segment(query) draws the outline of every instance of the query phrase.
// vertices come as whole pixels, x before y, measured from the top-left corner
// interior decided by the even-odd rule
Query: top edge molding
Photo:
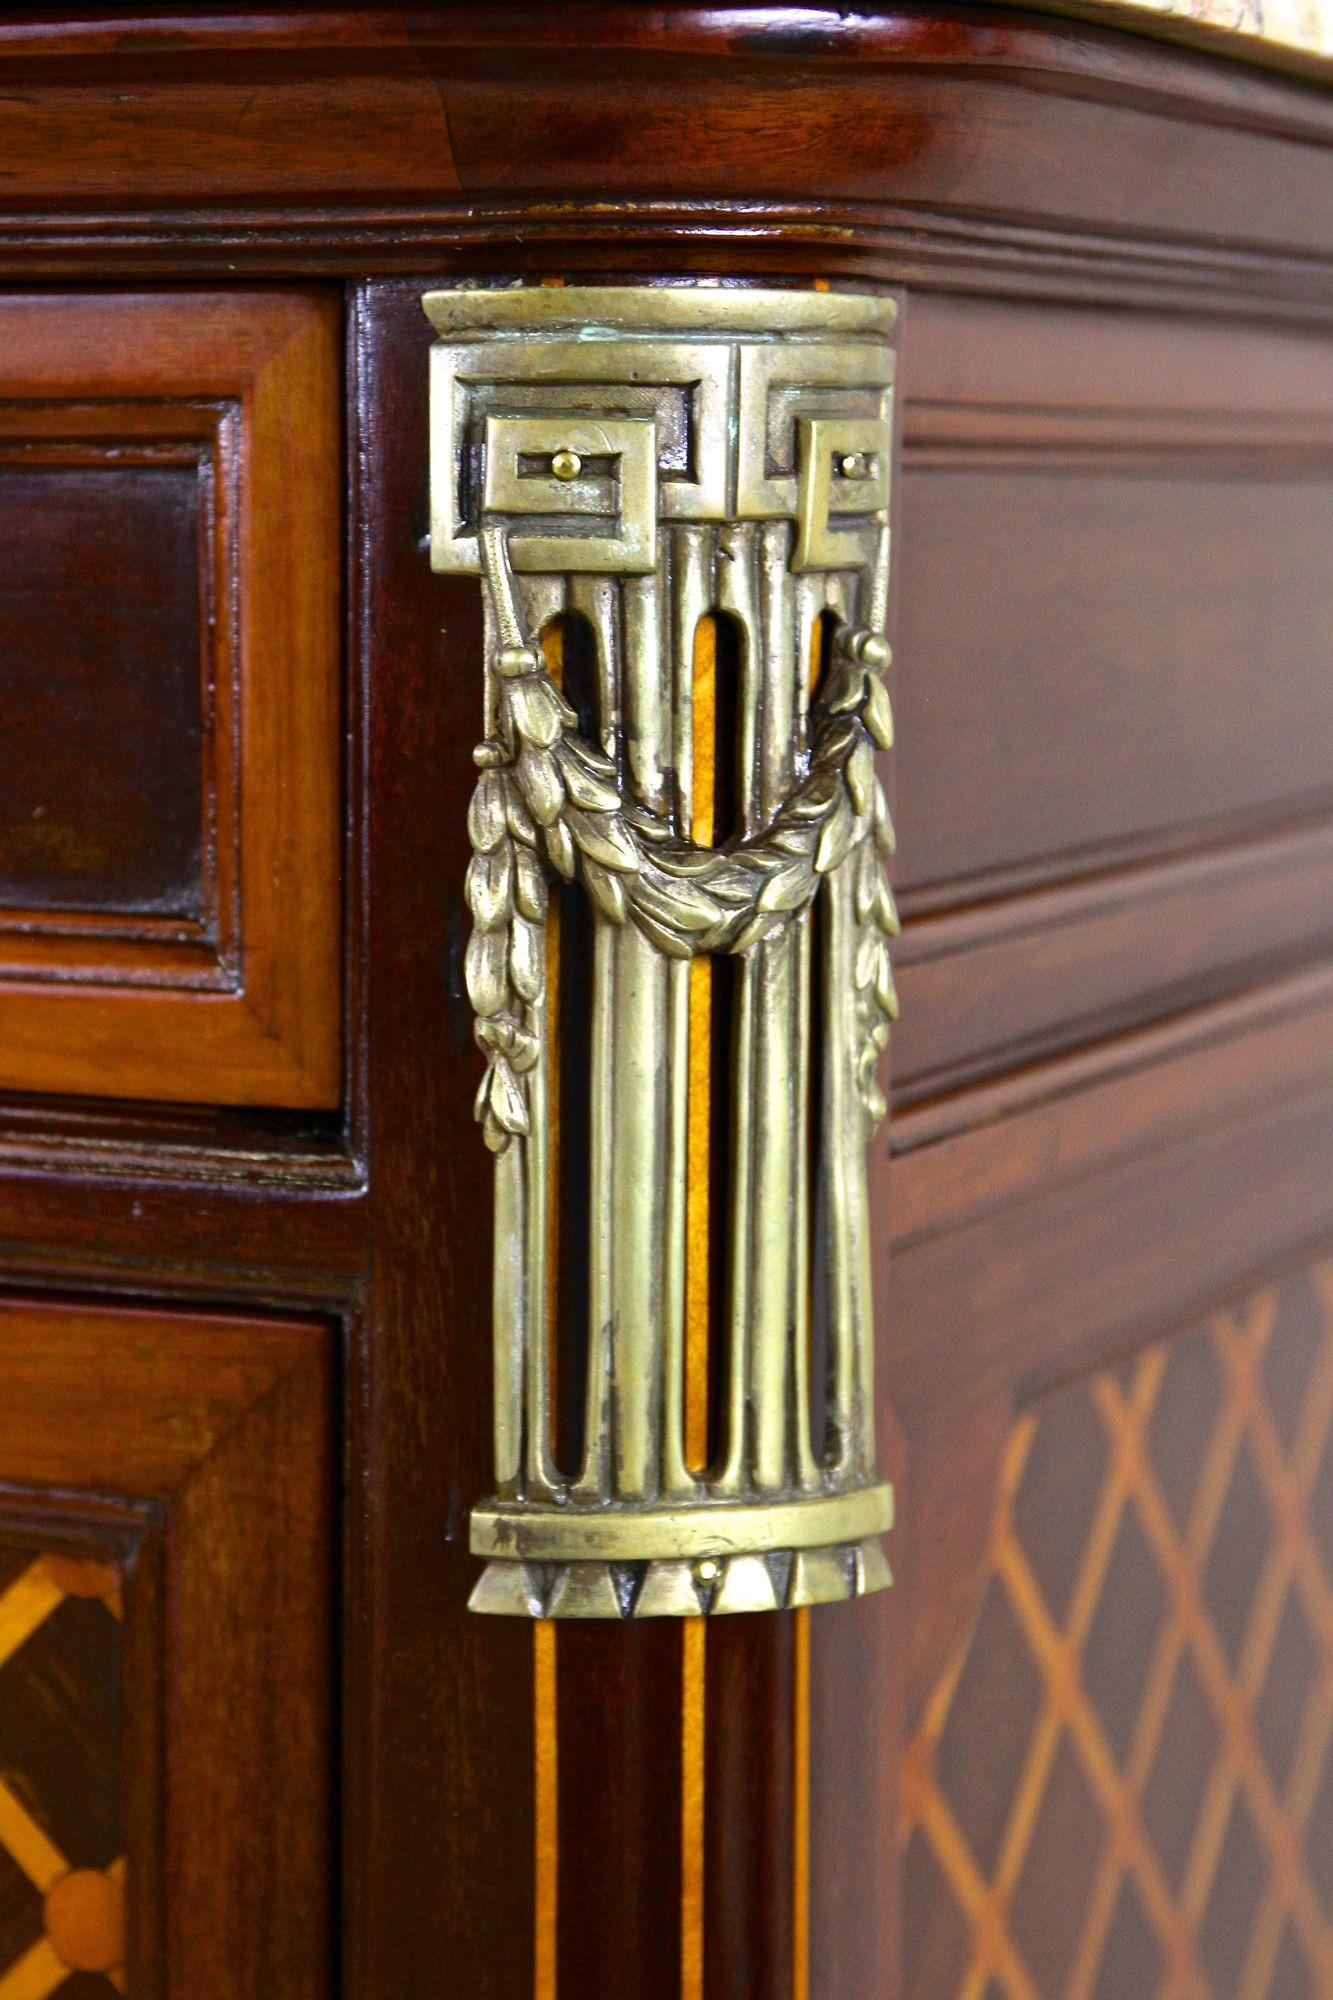
[[[535,9],[519,1],[482,36],[472,23],[451,19],[448,7],[376,5],[232,8],[214,14],[199,7],[114,6],[81,15],[32,8],[0,22],[0,57],[134,61],[167,53],[206,56],[214,50],[354,52],[369,60],[479,40],[523,40]],[[1062,18],[1132,39],[1161,42],[1262,71],[1266,69],[1326,85],[1333,80],[1333,0],[1021,0],[974,0],[977,16],[1006,26],[1026,15]],[[903,10],[885,5],[849,11],[807,0],[764,8],[762,35],[779,54],[784,40],[798,40],[803,59],[893,62],[898,52],[883,28]],[[679,6],[673,28],[702,47],[725,43],[737,28],[752,33],[744,4],[721,7]],[[613,28],[589,44],[602,47],[619,38]],[[557,23],[552,40],[565,41],[569,31]]]
[[[681,275],[714,280],[708,311],[737,313],[730,334],[674,328],[685,339],[745,338],[749,304],[718,305],[728,281],[917,287],[1325,323],[1333,305],[1333,92],[1163,44],[1160,32],[1112,35],[1090,18],[1051,19],[1060,0],[1010,7],[942,4],[836,8],[807,4],[650,9],[604,0],[558,9],[515,0],[502,7],[106,12],[82,19],[0,18],[0,63],[14,87],[0,94],[0,271],[9,279],[125,281],[127,275],[417,277],[442,285],[555,275],[618,284]],[[457,324],[446,337],[522,338],[522,328]],[[625,63],[631,89],[594,89]],[[768,291],[758,338],[775,330]],[[1143,169],[1145,130],[1159,170]]]
[[[701,282],[658,286],[573,286],[461,287],[435,290],[423,296],[423,309],[435,330],[454,339],[516,337],[538,332],[548,336],[566,330],[579,339],[619,339],[635,335],[754,336],[817,339],[891,339],[898,320],[897,302],[888,295],[827,290],[728,286]]]

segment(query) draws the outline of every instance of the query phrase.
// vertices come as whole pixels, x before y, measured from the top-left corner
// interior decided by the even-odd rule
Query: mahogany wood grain
[[[125,729],[195,807],[194,834],[214,916],[175,935],[133,923],[133,885],[121,892],[118,929],[100,915],[54,922],[56,911],[7,911],[0,962],[0,1088],[208,1102],[332,1107],[341,1098],[340,896],[338,878],[339,747],[337,301],[325,294],[206,292],[10,296],[1,301],[0,430],[6,450],[51,455],[89,436],[127,468],[147,445],[197,453],[200,509],[175,588],[201,592],[196,632],[181,635],[164,672],[194,677],[199,723],[155,744],[150,723],[136,729],[127,681],[102,686],[100,714],[72,720],[64,744],[95,727],[103,746]],[[109,537],[67,517],[63,533],[80,535],[80,558],[65,584],[73,600],[65,637],[91,618],[114,639],[114,605],[102,572],[112,566],[121,593],[133,578]],[[55,740],[16,716],[8,739],[22,796],[40,800],[70,777]],[[150,595],[140,595],[134,614],[169,639]],[[141,813],[157,795],[168,836],[178,794],[140,794]],[[8,887],[9,902],[37,886],[21,871]],[[169,700],[170,680],[140,690],[152,704]],[[97,822],[109,839],[113,818],[100,808]],[[156,479],[151,453],[136,476]],[[86,789],[94,803],[100,794],[94,769]]]
[[[1146,1335],[1321,1237],[1329,1220],[1326,1175],[1333,1097],[1325,1078],[1323,1086],[1216,1129],[1204,1128],[1175,1147],[1129,1159],[1095,1176],[1060,1183],[1023,1213],[1001,1210],[918,1246],[894,1262],[890,1390],[892,1406],[908,1429],[927,1412],[963,1412],[990,1393],[1020,1398],[1106,1357],[1109,1343]]]
[[[834,11],[818,5],[640,8],[588,3],[555,22],[545,7],[254,9],[220,16],[121,10],[75,22],[28,17],[7,24],[0,40],[0,140],[8,170],[0,255],[11,270],[240,269],[700,269],[852,274],[987,290],[1002,265],[1011,293],[1149,297],[1270,314],[1330,307],[1320,216],[1326,205],[1328,106],[1317,90],[1097,27],[1048,23],[1001,8]],[[1189,141],[1161,148],[1170,129]]]
[[[427,1992],[448,1964],[481,2000],[506,2000],[533,1990],[533,1633],[524,1621],[473,1617],[465,1606],[477,1569],[467,1549],[468,1511],[491,1477],[490,1192],[471,1114],[476,1056],[461,970],[467,925],[462,895],[481,633],[481,599],[472,580],[434,578],[427,559],[426,356],[429,333],[417,282],[364,285],[349,310],[356,850],[353,913],[354,1084],[369,1184],[364,1273],[349,1359],[347,1448],[355,1482],[348,1522],[345,1964],[349,1986],[365,1995]]]
[[[118,463],[115,451],[70,462],[0,459],[0,641],[6,663],[0,708],[0,901],[10,906],[199,918],[203,907],[201,762],[202,704],[199,472],[195,465],[151,462],[136,470]],[[132,719],[113,759],[104,753],[112,720]],[[100,564],[99,589],[85,587],[90,558]]]
[[[7,1166],[0,1191],[0,1255],[5,1271],[28,1280],[124,1289],[137,1295],[293,1303],[343,1310],[361,1286],[367,1252],[367,1219],[365,1196],[353,1186],[280,1187],[280,1169],[258,1181],[220,1181],[225,1162],[213,1159],[214,1180],[185,1176],[175,1180],[141,1164],[142,1142],[133,1147],[108,1148],[105,1170]]]
[[[846,1616],[842,1610],[811,1624],[810,2000],[892,1993],[905,1923],[899,1894],[898,1793],[900,1687],[909,1645],[909,1614],[905,1613],[900,1553],[895,1548],[892,1563],[896,1587],[877,1600],[867,1600],[861,1616]],[[884,1462],[901,1483],[901,1461],[896,1453]],[[948,1550],[940,1549],[941,1566],[948,1560]]]
[[[990,1084],[927,1103],[896,1118],[889,1147],[894,1159],[890,1229],[896,1249],[1087,1171],[1100,1172],[1117,1159],[1173,1143],[1194,1127],[1223,1124],[1260,1106],[1309,1096],[1333,1071],[1333,975],[1323,966],[1225,1002],[1185,1012],[1168,1021],[1096,1042],[1072,1055],[1033,1065]]]
[[[234,412],[226,399],[14,396],[0,402],[0,463],[37,485],[33,548],[25,563],[20,542],[13,544],[6,582],[14,671],[8,687],[11,759],[7,790],[24,819],[9,846],[6,903],[0,907],[0,962],[8,976],[223,989],[238,949],[238,792],[234,735],[237,677]],[[134,852],[152,840],[184,856],[188,874],[174,901],[145,905]],[[179,503],[175,531],[136,551],[125,531],[165,478],[174,478]],[[67,879],[44,898],[24,854],[32,845],[62,849]],[[103,754],[107,738],[124,723],[132,740],[115,760]]]
[[[1142,863],[906,922],[897,963],[903,1018],[895,1040],[894,1101],[903,1106],[1068,1048],[1103,1039],[1129,1022],[1165,1017],[1267,980],[1326,955],[1333,938],[1333,823],[1323,819],[1264,837],[1233,842],[1155,863]]]
[[[908,915],[1249,833],[1258,822],[1285,826],[1333,802],[1333,732],[1327,702],[1327,631],[1333,610],[1327,549],[1333,544],[1333,343],[1306,333],[1173,321],[1157,313],[1106,315],[915,297],[903,322],[904,510],[914,529],[902,538],[896,698],[900,740],[913,745],[899,772],[899,889]]]
[[[795,1817],[795,1617],[787,1614],[772,1618],[744,1616],[716,1620],[707,1633],[704,1883],[704,1992],[754,1996],[756,2000],[797,2000],[794,1903]],[[822,1952],[814,1976],[823,1977]]]
[[[675,1622],[662,1620],[625,1632],[592,1623],[556,1632],[559,1774],[556,1993],[588,1995],[588,2000],[616,2000],[626,1989],[649,2000],[676,2000],[682,1993],[681,1852],[681,1633]]]

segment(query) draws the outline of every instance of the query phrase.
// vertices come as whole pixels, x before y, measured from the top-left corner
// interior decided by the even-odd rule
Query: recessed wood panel
[[[1325,455],[1276,444],[1238,447],[1230,464],[1202,451],[1139,470],[1136,450],[1110,441],[1062,466],[1059,440],[1024,464],[951,462],[909,468],[903,505],[900,730],[901,879],[906,890],[1056,864],[1067,873],[1084,857],[1172,841],[1229,822],[1290,816],[1333,788],[1333,733],[1327,721],[1328,634],[1333,621],[1333,410]],[[947,809],[933,786],[948,765]]]
[[[8,906],[198,917],[203,916],[201,744],[203,725],[202,565],[206,528],[200,464],[118,465],[114,451],[78,463],[27,463],[22,453],[0,458],[0,772],[0,902]]]
[[[333,300],[310,292],[12,296],[0,303],[0,630],[7,663],[0,714],[0,1088],[225,1104],[332,1106],[340,1097],[339,882],[339,443],[337,313]]]
[[[927,298],[914,298],[906,318],[903,384],[906,398],[897,656],[899,883],[910,910],[1172,849],[1252,824],[1278,824],[1333,798],[1333,720],[1326,695],[1333,604],[1333,345],[1323,337]]]
[[[0,1299],[0,1991],[13,2000],[45,2000],[77,1975],[80,2000],[126,1991],[135,2000],[221,1992],[240,2000],[326,2000],[331,1912],[332,1466],[329,1335],[319,1322],[45,1304]]]
[[[898,547],[896,886],[906,924],[896,959],[903,1007],[892,1058],[895,1101],[901,1107],[1216,1000],[1312,961],[1333,937],[1333,710],[1328,699],[1328,639],[1333,617],[1333,346],[1323,334],[914,295],[904,324],[904,467]]]

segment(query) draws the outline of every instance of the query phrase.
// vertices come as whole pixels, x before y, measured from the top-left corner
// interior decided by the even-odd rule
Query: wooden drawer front
[[[331,1107],[339,1096],[338,916],[339,376],[337,305],[313,293],[196,293],[0,298],[0,886],[0,1088],[234,1104]]]
[[[315,2000],[327,1982],[331,1536],[327,1333],[318,1323],[38,1305],[0,1301],[0,1992],[9,2000],[129,1993],[131,2000],[214,1994],[233,2000]]]

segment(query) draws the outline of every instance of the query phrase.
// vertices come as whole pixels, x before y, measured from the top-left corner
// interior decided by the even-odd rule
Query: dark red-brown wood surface
[[[470,666],[481,642],[476,589],[432,577],[425,555],[428,472],[418,443],[428,415],[419,286],[369,287],[353,299],[348,327],[352,416],[356,842],[354,872],[356,1080],[367,1174],[365,1303],[354,1324],[348,1395],[348,1451],[354,1482],[347,1663],[348,1714],[355,1717],[346,1817],[349,1980],[369,1993],[383,1980],[410,1992],[429,1984],[442,1965],[464,1966],[486,2000],[526,1990],[533,1962],[532,1634],[523,1624],[470,1617],[464,1605],[476,1569],[467,1551],[467,1509],[489,1475],[489,1216],[467,1093],[474,1044],[460,970],[467,929],[462,892],[472,735]]]
[[[1146,39],[986,6],[845,10],[817,4],[650,5],[587,0],[584,4],[145,11],[131,8],[8,21],[0,48],[0,151],[6,163],[0,262],[21,270],[190,266],[430,270],[700,269],[841,272],[957,282],[986,291],[1001,263],[1030,291],[1115,292],[1304,314],[1313,295],[1327,301],[1328,100],[1319,90],[1214,58],[1193,59]]]
[[[901,1760],[914,1812],[938,1812],[922,1745],[947,1677],[991,1642],[977,1615],[995,1565],[997,1506],[1022,1426],[1070,1378],[1113,1401],[1124,1353],[1171,1354],[1173,1335],[1328,1234],[1333,999],[1328,952],[1331,321],[1333,108],[1314,86],[1117,32],[997,8],[580,5],[10,15],[0,25],[0,274],[11,287],[221,286],[256,299],[313,280],[346,328],[345,577],[342,797],[342,1104],[308,1113],[15,1096],[0,1104],[0,1276],[30,1292],[154,1305],[143,1343],[168,1374],[198,1311],[339,1329],[334,1400],[310,1404],[301,1450],[342,1457],[342,1570],[319,1614],[338,1618],[338,1748],[254,1820],[212,1772],[253,1870],[282,1813],[338,1785],[339,1881],[307,1921],[337,1934],[345,1991],[372,2000],[457,1988],[482,2000],[653,2000],[683,1991],[682,1885],[701,1864],[703,2000],[890,2000],[902,1961],[951,1977],[946,1896],[898,1898]],[[468,1616],[467,1510],[490,1480],[489,1172],[469,1114],[477,1067],[463,987],[465,813],[478,715],[479,592],[428,570],[424,289],[456,278],[693,274],[907,284],[896,703],[904,929],[892,1137],[873,1154],[885,1455],[900,1489],[891,1594],[810,1617],[809,1796],[795,1764],[802,1655],[787,1619],[722,1621],[707,1635],[702,1853],[682,1851],[682,1649],[677,1631],[562,1631],[557,1646],[558,1882],[550,1956],[538,1949],[533,1634],[524,1624]],[[225,1960],[224,1922],[198,1935],[195,1990],[285,2000],[304,1990]],[[79,751],[17,718],[0,764],[34,800]],[[170,799],[144,786],[142,855],[167,853]],[[248,1673],[281,1676],[281,1644],[259,1606]],[[1009,1803],[997,1752],[988,1811]]]
[[[201,769],[200,556],[196,467],[165,464],[137,471],[117,466],[112,452],[105,463],[0,466],[0,573],[9,583],[0,607],[0,643],[6,662],[0,729],[1,865],[6,900],[51,908],[201,916]],[[104,586],[95,597],[78,590],[91,544],[106,563]],[[134,718],[115,761],[101,755],[111,713]]]
[[[0,823],[0,1087],[24,1091],[333,1109],[341,1098],[339,922],[340,772],[341,312],[329,289],[83,289],[5,293],[0,305],[0,479],[6,490],[0,621],[7,667],[3,698],[5,818]]]

